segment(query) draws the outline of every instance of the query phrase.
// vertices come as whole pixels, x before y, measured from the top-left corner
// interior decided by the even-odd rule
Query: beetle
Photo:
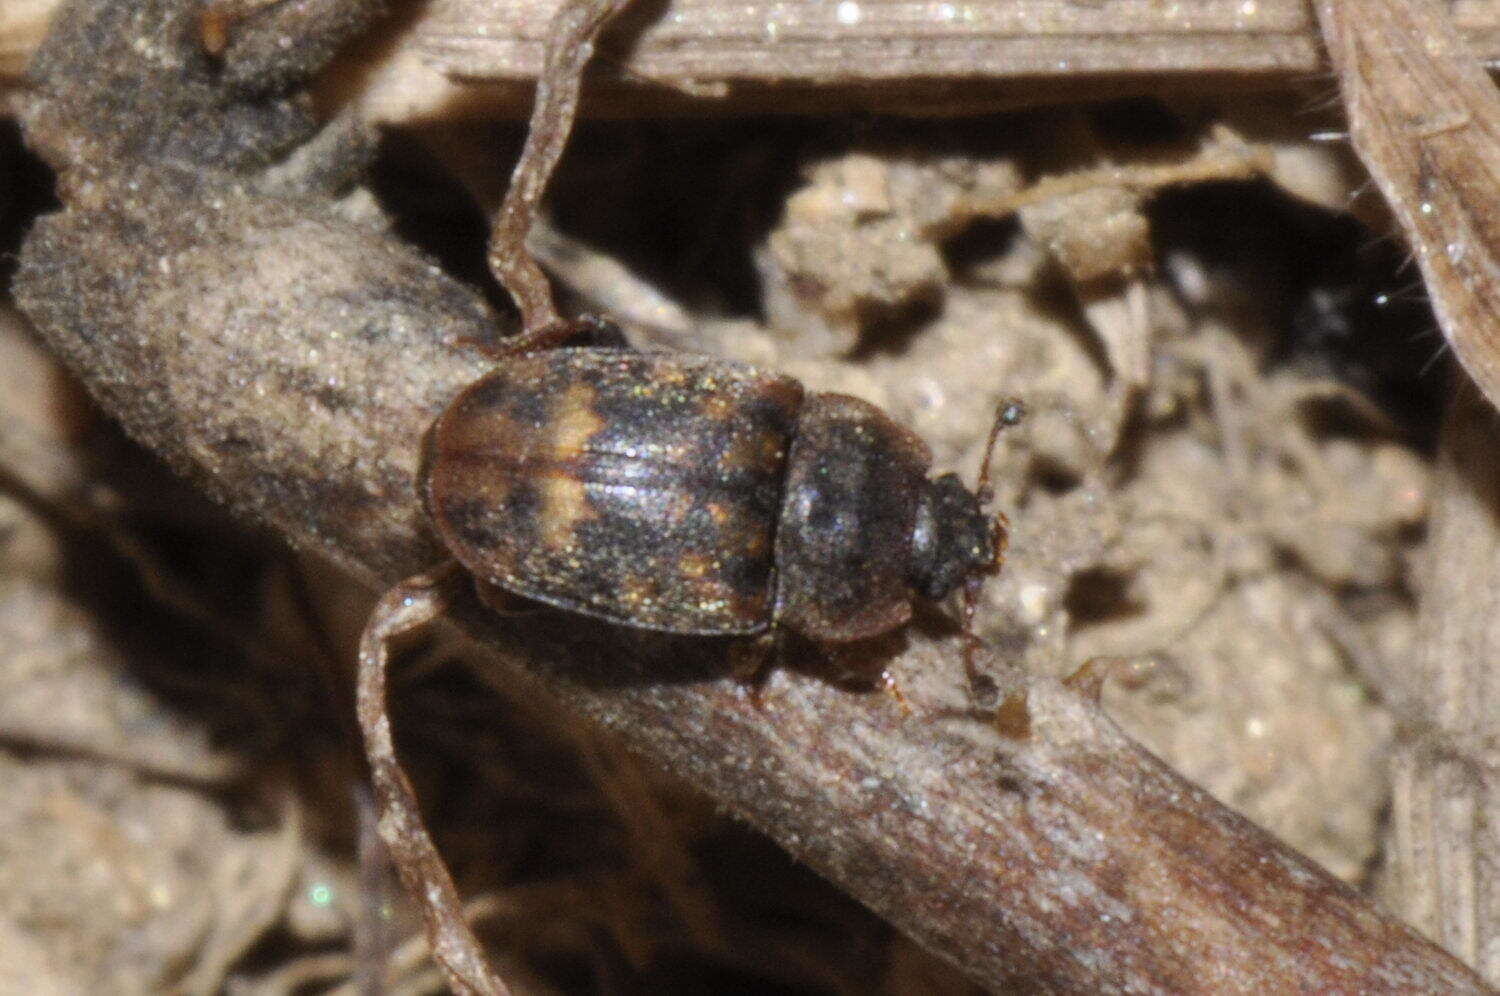
[[[1007,536],[1005,518],[985,515],[990,455],[999,428],[1020,418],[1020,405],[1006,402],[998,413],[976,493],[951,473],[929,478],[931,451],[921,439],[868,402],[843,394],[807,392],[798,380],[737,362],[704,356],[591,346],[522,353],[465,389],[438,417],[424,439],[420,486],[426,511],[448,551],[480,584],[615,624],[681,634],[754,637],[784,627],[820,644],[842,644],[878,636],[908,622],[914,597],[935,600],[1000,568]],[[967,588],[965,660],[973,686],[973,586]]]
[[[418,486],[426,513],[455,561],[397,584],[380,599],[361,635],[356,705],[378,811],[377,831],[423,915],[434,956],[456,992],[505,993],[462,915],[458,891],[421,819],[419,804],[396,754],[387,708],[386,673],[394,639],[448,612],[461,566],[473,579],[484,602],[497,590],[626,626],[674,633],[758,638],[791,629],[818,643],[846,643],[886,633],[910,619],[913,598],[939,599],[964,584],[963,659],[974,699],[989,688],[975,667],[973,621],[981,578],[1000,569],[1008,536],[1005,515],[985,516],[991,461],[999,432],[1023,415],[1019,402],[1003,402],[997,411],[973,493],[953,473],[928,478],[932,453],[917,436],[865,401],[836,393],[809,393],[797,380],[725,359],[606,346],[549,348],[581,332],[609,330],[602,322],[542,323],[489,352],[505,361],[460,392],[424,433]]]

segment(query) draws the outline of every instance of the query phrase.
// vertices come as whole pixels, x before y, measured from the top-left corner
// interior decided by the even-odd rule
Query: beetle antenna
[[[991,481],[991,470],[994,451],[999,437],[1004,429],[1019,424],[1026,415],[1025,405],[1017,399],[1009,398],[1001,401],[996,409],[996,415],[989,434],[979,473],[976,493],[981,504],[986,504],[993,499],[993,491]]]
[[[969,575],[964,582],[962,630],[964,664],[971,694],[977,702],[987,701],[993,696],[994,681],[980,672],[975,659],[979,644],[974,625],[980,590],[983,583],[982,575],[976,572]],[[1005,428],[1017,425],[1025,416],[1025,407],[1019,400],[1011,398],[1000,401],[988,438],[978,477],[976,496],[981,507],[994,500],[991,473],[993,457],[999,436]],[[1003,512],[996,511],[992,535],[993,551],[991,565],[985,574],[996,574],[1001,569],[1008,540],[1009,520]]]

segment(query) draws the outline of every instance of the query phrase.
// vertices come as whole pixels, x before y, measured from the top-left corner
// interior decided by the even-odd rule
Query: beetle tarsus
[[[908,699],[903,691],[897,678],[889,669],[882,669],[879,678],[880,687],[889,697],[893,699],[902,712],[903,716],[909,718],[913,713]]]

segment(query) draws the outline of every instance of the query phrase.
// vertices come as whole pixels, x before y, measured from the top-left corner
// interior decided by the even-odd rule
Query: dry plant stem
[[[597,32],[630,0],[567,0],[554,16],[548,28],[546,60],[536,86],[535,102],[526,141],[494,224],[488,257],[491,270],[514,298],[522,314],[522,333],[505,344],[506,352],[520,352],[546,345],[563,325],[554,302],[548,279],[525,248],[525,241],[536,220],[540,200],[565,147],[575,119],[581,89],[583,69],[592,55]]]
[[[1175,4],[1084,4],[1071,0],[967,0],[963,4],[861,2],[856,23],[838,19],[825,0],[672,0],[670,15],[655,18],[623,65],[624,76],[702,93],[718,84],[762,83],[767,109],[838,107],[890,112],[916,107],[947,114],[997,105],[1035,104],[1041,92],[1054,101],[1064,92],[1078,99],[1116,97],[1124,85],[1143,93],[1165,85],[1232,88],[1303,79],[1323,69],[1314,20],[1304,0],[1177,0]],[[546,27],[561,0],[433,0],[406,43],[423,63],[455,79],[531,81],[541,72]],[[0,81],[20,75],[58,0],[7,0],[0,4]],[[1484,0],[1460,0],[1453,4],[1463,35],[1482,59],[1500,58],[1500,10]],[[510,113],[526,113],[522,88],[517,86],[504,104]],[[659,92],[636,96],[635,109],[663,108]],[[740,99],[723,105],[741,111]]]
[[[1063,198],[1104,187],[1118,187],[1143,194],[1196,183],[1248,180],[1269,175],[1275,165],[1269,149],[1247,144],[1237,137],[1229,137],[1224,129],[1214,134],[1214,145],[1205,148],[1204,153],[1180,163],[1156,164],[1107,165],[1089,170],[1075,170],[1064,175],[1046,177],[1002,198],[970,198],[960,206],[959,213],[981,218],[1006,217],[1029,206]]]
[[[1351,139],[1412,244],[1440,325],[1456,356],[1493,405],[1500,406],[1500,94],[1454,28],[1444,5],[1434,0],[1318,0],[1317,9],[1347,109]]]
[[[1405,693],[1415,712],[1413,732],[1395,759],[1390,892],[1413,923],[1473,964],[1492,983],[1500,982],[1500,774],[1495,749],[1500,729],[1500,591],[1495,582],[1500,575],[1500,471],[1495,458],[1499,441],[1493,411],[1465,385],[1445,425],[1438,465],[1425,581],[1421,593],[1421,652]]]
[[[396,756],[387,706],[386,673],[394,640],[444,615],[454,587],[464,581],[454,565],[414,577],[390,590],[379,602],[360,638],[357,710],[380,814],[377,831],[393,858],[407,891],[420,907],[435,961],[444,971],[450,986],[460,996],[507,996],[509,990],[491,971],[482,949],[463,916],[461,902],[451,878],[426,829],[415,794]]]

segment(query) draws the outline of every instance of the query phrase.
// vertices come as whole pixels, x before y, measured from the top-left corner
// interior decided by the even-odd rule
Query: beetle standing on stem
[[[1007,535],[1004,515],[985,516],[992,453],[1000,431],[1022,415],[1018,402],[1003,402],[992,426],[976,492],[969,492],[952,473],[929,479],[930,451],[920,439],[865,401],[839,394],[807,394],[796,380],[723,359],[605,347],[556,348],[583,333],[610,331],[607,322],[564,320],[556,310],[548,281],[524,246],[575,116],[582,74],[599,30],[629,0],[567,0],[554,18],[525,147],[495,221],[488,263],[519,305],[523,331],[488,351],[500,361],[496,370],[464,390],[437,419],[425,438],[419,488],[437,533],[486,598],[493,588],[622,625],[683,634],[761,636],[783,627],[825,644],[847,643],[887,633],[908,621],[913,597],[937,599],[964,585],[964,664],[974,693],[984,687],[974,662],[973,620],[981,578],[1000,569]],[[361,638],[358,711],[380,812],[379,833],[424,917],[435,957],[456,992],[505,993],[463,917],[459,896],[420,818],[420,807],[395,753],[386,706],[385,673],[393,638],[442,616],[452,593],[453,568],[448,566],[398,585],[377,604]]]
[[[972,583],[1001,565],[1006,537],[1004,520],[981,512],[988,489],[988,451],[977,496],[953,474],[927,479],[931,453],[922,441],[871,404],[840,394],[807,394],[797,380],[709,357],[607,348],[566,348],[517,356],[464,391],[438,419],[427,438],[421,483],[426,508],[444,544],[478,583],[618,624],[684,634],[751,636],[782,626],[820,643],[846,643],[880,635],[908,621],[914,595],[938,600],[969,580],[965,657],[972,683]],[[1017,420],[1020,406],[1008,402],[997,417],[996,429]]]

